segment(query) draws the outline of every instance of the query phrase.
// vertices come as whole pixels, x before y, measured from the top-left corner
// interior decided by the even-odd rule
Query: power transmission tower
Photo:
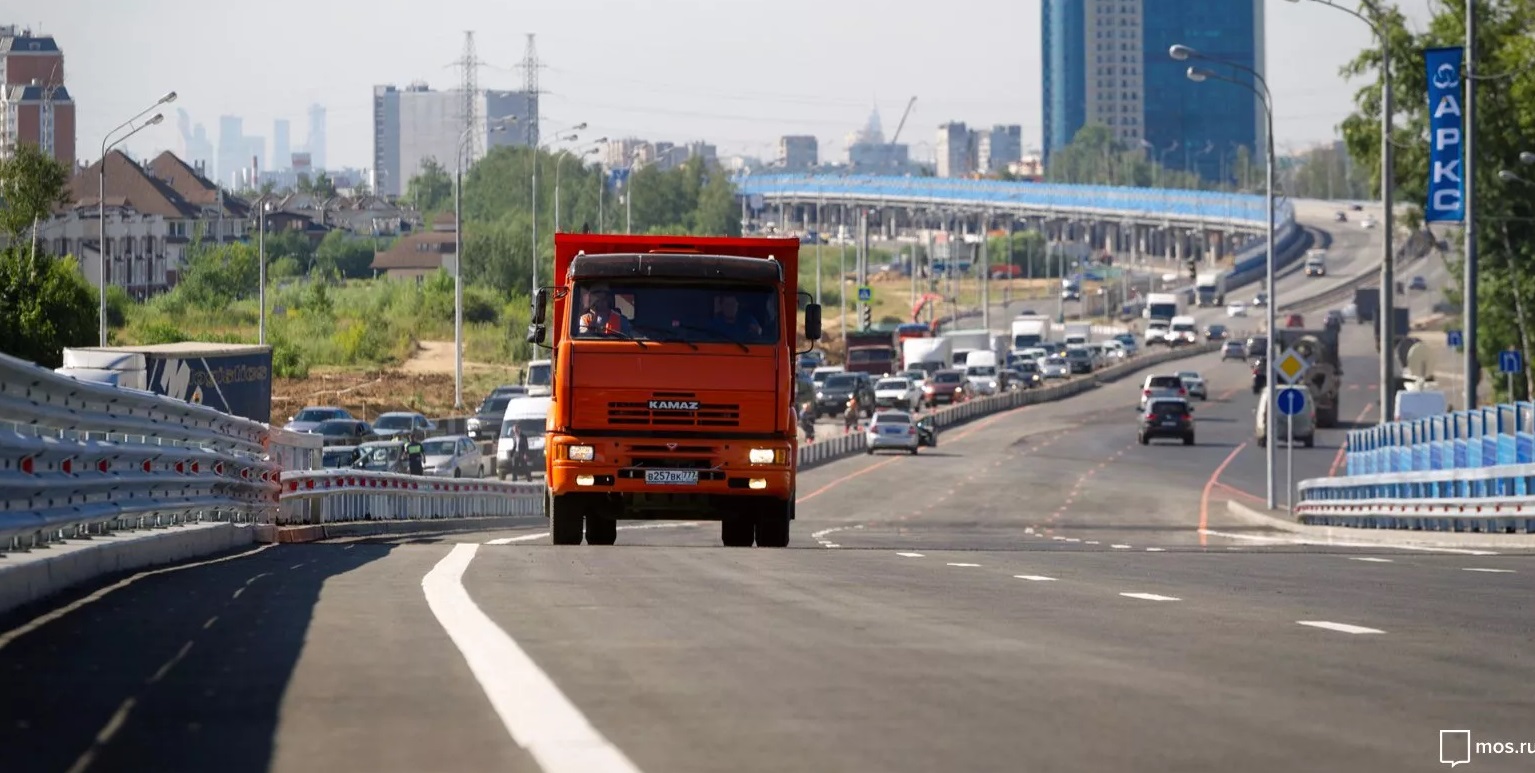
[[[477,57],[473,31],[465,31],[465,39],[463,53],[460,65],[462,72],[462,120],[461,129],[468,137],[465,143],[464,152],[470,161],[480,158],[482,152],[481,143],[484,120],[479,114],[479,92],[477,84],[477,77],[479,62]]]
[[[528,106],[526,121],[524,125],[526,142],[529,147],[536,148],[540,141],[539,127],[540,123],[539,114],[540,91],[539,82],[539,70],[543,67],[538,58],[534,33],[527,33],[524,59],[518,67],[523,70],[524,80],[524,90]]]

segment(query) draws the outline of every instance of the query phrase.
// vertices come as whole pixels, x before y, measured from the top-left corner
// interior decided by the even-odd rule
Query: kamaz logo
[[[698,411],[700,402],[692,401],[651,400],[648,405],[651,410],[692,411]]]

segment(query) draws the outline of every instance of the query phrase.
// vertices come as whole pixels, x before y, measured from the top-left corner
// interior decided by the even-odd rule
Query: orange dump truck
[[[797,290],[798,239],[686,237],[591,234],[556,234],[554,285],[536,290],[528,340],[553,349],[552,399],[545,443],[546,509],[553,544],[612,545],[621,519],[719,520],[724,545],[782,547],[788,545],[796,490],[797,428],[793,413],[797,332],[803,305],[805,341],[820,339],[820,308]]]

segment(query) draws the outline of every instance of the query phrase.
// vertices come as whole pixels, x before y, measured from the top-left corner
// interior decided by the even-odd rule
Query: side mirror
[[[528,326],[526,337],[526,341],[531,344],[542,345],[544,342],[546,334],[546,327],[541,324],[535,323]]]
[[[548,290],[545,288],[538,288],[534,293],[531,300],[532,306],[530,317],[530,322],[534,325],[542,326],[546,321],[546,317],[548,297]],[[538,343],[529,338],[530,342]],[[543,341],[541,336],[538,342]]]
[[[807,341],[820,341],[822,337],[821,305],[816,303],[808,303],[805,308],[805,337]]]

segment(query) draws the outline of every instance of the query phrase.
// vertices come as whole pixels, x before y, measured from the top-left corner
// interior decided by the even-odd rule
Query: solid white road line
[[[1515,573],[1515,570],[1494,568],[1482,568],[1473,567],[1469,568],[1464,568],[1463,571],[1490,573]]]
[[[1260,542],[1356,548],[1375,548],[1479,556],[1500,555],[1494,551],[1489,551],[1455,548],[1435,547],[1416,545],[1397,545],[1386,543],[1355,542],[1309,539],[1300,537],[1274,537],[1223,532],[1206,529],[1198,532],[1211,536]]]
[[[597,771],[604,773],[638,773],[638,768],[618,749],[603,737],[522,649],[478,607],[462,584],[462,576],[479,548],[478,544],[456,544],[447,556],[432,568],[421,581],[424,593],[431,610],[460,651],[513,740],[531,754],[545,772],[554,773]]]
[[[1364,562],[1390,563],[1394,560],[1375,557],[1348,557],[1352,560]]]
[[[1180,601],[1180,598],[1148,593],[1132,592],[1121,592],[1119,595],[1126,597],[1151,601]]]
[[[1046,576],[1032,575],[1014,575],[1015,578],[1024,580],[1040,582],[1049,581],[1055,581],[1056,578]]]
[[[1326,621],[1296,621],[1301,625],[1319,628],[1352,634],[1384,634],[1382,630],[1348,624]]]
[[[917,558],[924,557],[924,554],[912,552],[898,552],[896,555],[903,557],[912,558]]]

